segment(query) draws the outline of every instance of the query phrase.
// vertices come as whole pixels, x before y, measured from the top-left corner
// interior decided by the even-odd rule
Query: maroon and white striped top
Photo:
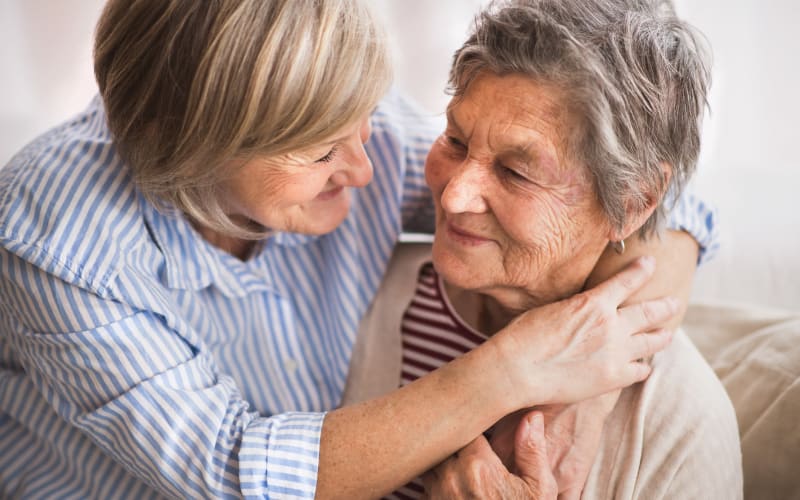
[[[434,269],[432,263],[426,263],[420,270],[415,293],[402,318],[401,326],[402,338],[402,368],[400,386],[405,385],[447,363],[484,342],[488,337],[467,325],[455,312],[444,291],[443,281]],[[421,498],[424,492],[422,481],[418,478],[386,497],[388,499],[408,500]]]

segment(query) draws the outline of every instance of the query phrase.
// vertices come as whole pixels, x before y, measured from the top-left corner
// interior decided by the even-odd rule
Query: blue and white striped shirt
[[[158,212],[133,185],[126,166],[115,153],[99,98],[75,119],[35,140],[0,172],[0,496],[17,498],[290,497],[312,498],[315,491],[321,427],[325,413],[340,403],[357,325],[378,286],[401,229],[423,230],[432,228],[432,206],[422,170],[427,149],[440,130],[440,121],[424,118],[394,93],[384,100],[373,117],[373,134],[366,148],[376,167],[374,182],[354,194],[350,216],[332,233],[319,237],[280,233],[268,240],[254,257],[244,263],[208,244],[183,218]],[[683,197],[671,225],[689,230],[707,249],[715,245],[713,212],[692,197]]]

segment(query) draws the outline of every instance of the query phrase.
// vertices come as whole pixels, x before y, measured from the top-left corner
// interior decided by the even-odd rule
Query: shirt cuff
[[[286,498],[313,499],[315,495],[318,468],[321,431],[325,413],[309,413],[291,412],[257,420],[251,423],[246,430],[239,457],[239,474],[241,491],[245,498]]]

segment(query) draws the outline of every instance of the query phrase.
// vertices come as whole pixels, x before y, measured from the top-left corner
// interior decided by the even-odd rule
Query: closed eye
[[[520,181],[531,182],[528,178],[517,170],[513,168],[507,167],[501,164],[498,164],[497,167],[502,175],[506,178],[513,181]]]
[[[466,145],[458,139],[452,136],[446,136],[446,139],[449,145],[456,148],[461,149],[466,149]]]
[[[333,159],[338,151],[338,147],[334,146],[326,155],[316,160],[315,159],[315,163],[327,163],[333,160]]]

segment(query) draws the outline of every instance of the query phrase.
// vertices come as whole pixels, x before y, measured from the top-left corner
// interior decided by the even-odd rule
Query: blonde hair
[[[369,113],[387,89],[391,78],[385,35],[369,10],[361,0],[109,0],[97,25],[94,60],[95,73],[118,154],[129,164],[135,184],[160,208],[174,207],[205,226],[234,237],[257,239],[266,235],[264,229],[241,225],[225,214],[218,198],[220,182],[232,174],[231,170],[253,156],[272,157],[304,149],[324,141]]]

